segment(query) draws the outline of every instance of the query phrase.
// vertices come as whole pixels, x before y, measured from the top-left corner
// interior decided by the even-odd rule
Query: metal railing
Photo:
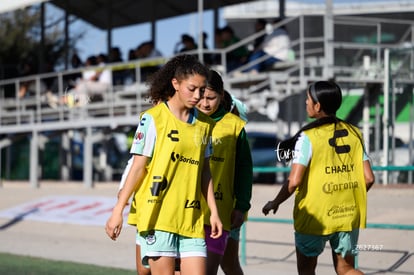
[[[247,265],[246,240],[247,242],[246,233],[246,228],[250,222],[263,223],[268,223],[289,224],[293,224],[293,219],[282,219],[270,218],[252,217],[248,217],[248,221],[243,224],[241,228],[240,247],[240,260],[242,265]],[[368,229],[373,228],[377,229],[398,230],[414,230],[414,224],[401,224],[379,223],[367,223],[366,228]],[[358,256],[355,256],[355,267],[358,268]]]

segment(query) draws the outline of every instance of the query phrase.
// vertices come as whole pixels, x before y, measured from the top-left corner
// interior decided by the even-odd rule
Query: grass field
[[[120,275],[135,275],[137,271],[104,267],[93,265],[61,261],[56,261],[32,257],[21,256],[9,254],[0,253],[0,275],[56,275],[64,275],[111,275],[115,274]]]

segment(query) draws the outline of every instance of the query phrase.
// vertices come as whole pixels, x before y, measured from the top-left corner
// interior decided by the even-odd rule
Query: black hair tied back
[[[292,137],[288,139],[282,141],[278,144],[277,145],[276,149],[277,153],[279,156],[283,156],[283,159],[288,162],[288,161],[292,160],[296,143],[299,137],[302,132],[310,129],[319,127],[326,124],[335,124],[341,121],[343,121],[334,116],[327,116],[314,121],[304,126]]]

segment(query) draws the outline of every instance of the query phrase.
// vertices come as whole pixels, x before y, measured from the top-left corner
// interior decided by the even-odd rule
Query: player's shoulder
[[[215,121],[207,115],[195,108],[194,110],[194,114],[197,120],[201,122],[207,123],[213,125],[215,124]]]

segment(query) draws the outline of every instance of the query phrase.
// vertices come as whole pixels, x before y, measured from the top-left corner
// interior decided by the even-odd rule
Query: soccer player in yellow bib
[[[363,274],[360,270],[354,269],[354,259],[360,228],[365,228],[367,207],[366,193],[374,182],[374,177],[369,159],[365,151],[362,135],[356,127],[347,123],[336,117],[336,111],[340,108],[342,101],[342,93],[340,88],[336,83],[329,81],[318,81],[310,85],[307,91],[306,108],[308,116],[316,120],[301,128],[297,134],[290,139],[280,143],[276,150],[279,156],[288,156],[292,161],[290,174],[287,182],[281,188],[275,199],[266,203],[262,210],[266,216],[271,210],[275,214],[280,204],[295,193],[295,200],[293,213],[298,274],[315,274],[318,256],[322,253],[325,247],[325,243],[329,241],[331,247],[334,267],[337,274]]]
[[[216,123],[214,127],[212,136],[213,154],[210,159],[210,165],[214,186],[214,193],[218,210],[223,226],[223,235],[219,238],[210,238],[211,225],[208,218],[209,214],[208,208],[202,202],[203,209],[206,209],[205,226],[207,249],[207,275],[216,275],[220,264],[225,274],[243,274],[238,258],[238,248],[240,229],[250,208],[250,203],[252,191],[252,181],[253,167],[250,149],[246,133],[244,127],[246,122],[236,115],[227,111],[224,107],[230,103],[224,101],[224,90],[222,78],[216,71],[210,70],[206,88],[202,97],[197,106],[199,110],[213,118]]]
[[[174,274],[176,258],[180,258],[180,270],[183,275],[189,274],[202,275],[206,274],[206,245],[204,237],[204,216],[201,209],[202,194],[204,196],[210,210],[211,238],[219,238],[222,233],[222,225],[214,197],[212,180],[209,165],[209,159],[212,152],[211,137],[214,121],[195,108],[205,90],[208,69],[194,57],[189,55],[180,55],[171,59],[158,71],[149,78],[149,92],[152,102],[162,102],[143,113],[140,120],[131,149],[133,160],[116,204],[106,224],[106,234],[115,241],[121,232],[123,221],[122,213],[131,195],[134,194],[132,203],[137,208],[131,208],[127,223],[136,225],[139,233],[142,262],[150,267],[151,274]]]

